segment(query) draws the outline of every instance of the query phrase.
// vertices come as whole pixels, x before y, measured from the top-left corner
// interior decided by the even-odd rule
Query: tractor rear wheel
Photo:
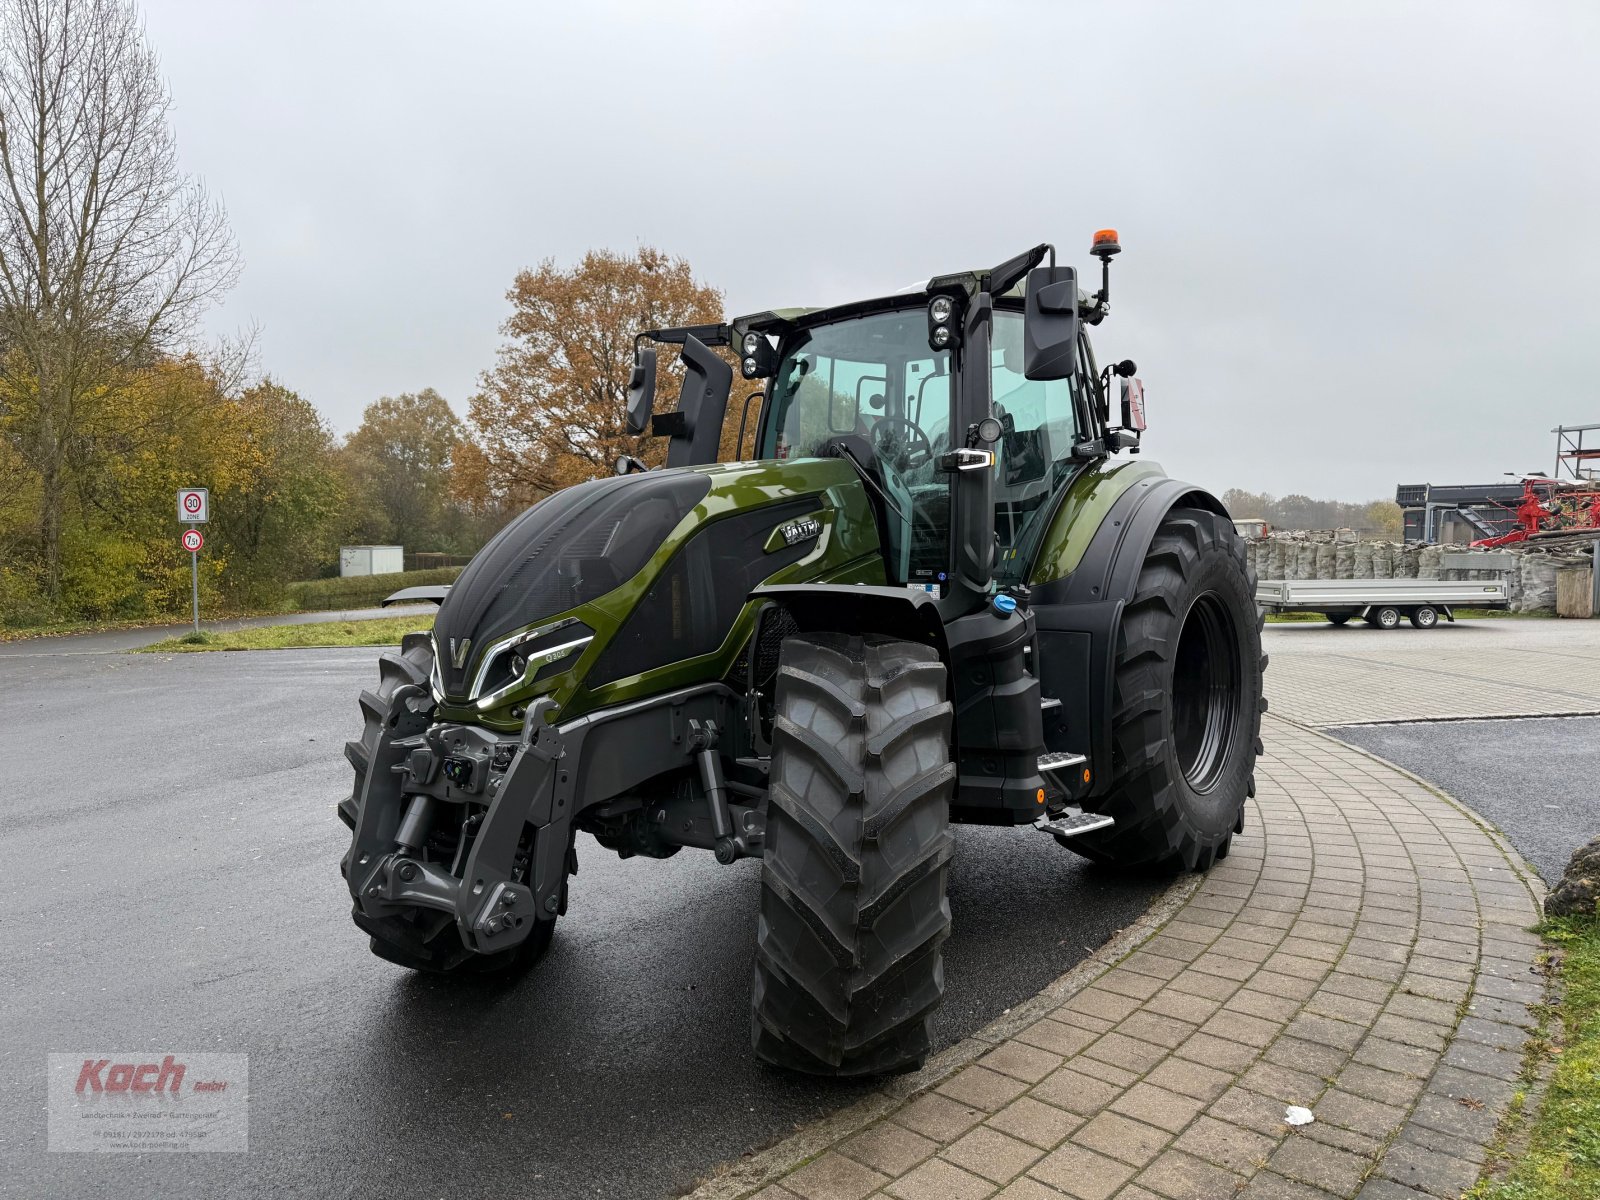
[[[371,953],[397,965],[421,972],[462,975],[490,974],[525,968],[541,957],[552,941],[555,919],[539,920],[527,938],[515,948],[493,956],[476,954],[464,948],[452,917],[443,911],[419,908],[407,916],[371,918],[356,910],[353,914],[356,925],[369,935]],[[404,638],[400,654],[386,653],[379,657],[379,685],[375,692],[363,693],[361,708],[365,719],[361,738],[347,742],[344,753],[354,770],[353,792],[337,806],[340,818],[354,830],[363,786],[380,733],[380,726],[395,690],[405,684],[427,685],[434,662],[431,638],[426,634],[409,634]],[[564,884],[561,909],[565,908]]]
[[[946,699],[946,671],[932,647],[881,638],[815,633],[785,640],[779,664],[753,995],[752,1041],[757,1057],[770,1064],[811,1074],[845,1076],[896,1073],[920,1068],[931,1049],[929,1018],[943,994],[942,945],[951,927],[945,884],[953,845],[948,808],[955,778],[950,749],[952,706]]]
[[[1324,613],[1327,620],[1331,625],[1340,626],[1346,625],[1352,616],[1348,612]]]
[[[1261,651],[1262,618],[1254,602],[1254,580],[1241,539],[1228,519],[1207,510],[1178,508],[1168,513],[1147,551],[1135,590],[1124,609],[1114,662],[1111,783],[1107,794],[1088,805],[1115,818],[1115,826],[1069,840],[1068,845],[1093,859],[1118,865],[1203,870],[1228,853],[1233,834],[1242,831],[1244,801],[1254,793],[1254,766],[1261,749],[1262,676],[1267,660]]]

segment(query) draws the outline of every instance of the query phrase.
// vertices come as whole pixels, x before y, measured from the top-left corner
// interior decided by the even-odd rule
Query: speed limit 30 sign
[[[184,549],[193,552],[197,552],[204,546],[204,539],[202,534],[199,530],[190,528],[182,534],[181,543]]]
[[[181,522],[193,524],[208,522],[209,517],[209,494],[207,488],[187,488],[178,490],[178,518]]]

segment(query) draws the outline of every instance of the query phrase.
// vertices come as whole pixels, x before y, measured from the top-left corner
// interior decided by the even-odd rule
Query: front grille
[[[784,522],[821,509],[820,498],[811,497],[766,507],[715,522],[696,532],[670,561],[597,660],[592,677],[597,685],[712,652],[721,647],[753,588],[784,567],[803,559],[817,545],[813,539],[767,552],[765,546],[774,529]]]

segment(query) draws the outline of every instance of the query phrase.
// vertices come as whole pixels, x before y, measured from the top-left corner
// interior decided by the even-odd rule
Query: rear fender
[[[1094,772],[1088,795],[1103,795],[1112,780],[1111,716],[1113,701],[1114,664],[1123,608],[1132,597],[1148,549],[1167,514],[1176,507],[1200,508],[1226,516],[1226,509],[1212,494],[1187,483],[1158,475],[1135,480],[1113,501],[1085,543],[1073,569],[1062,577],[1033,585],[1032,603],[1039,633],[1042,694],[1062,699],[1046,723],[1045,738],[1048,750],[1087,754]]]

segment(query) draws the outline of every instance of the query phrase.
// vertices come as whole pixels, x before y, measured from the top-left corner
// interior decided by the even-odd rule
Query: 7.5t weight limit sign
[[[181,538],[182,547],[192,553],[198,552],[204,546],[204,539],[202,533],[196,529],[189,529],[184,532]]]

